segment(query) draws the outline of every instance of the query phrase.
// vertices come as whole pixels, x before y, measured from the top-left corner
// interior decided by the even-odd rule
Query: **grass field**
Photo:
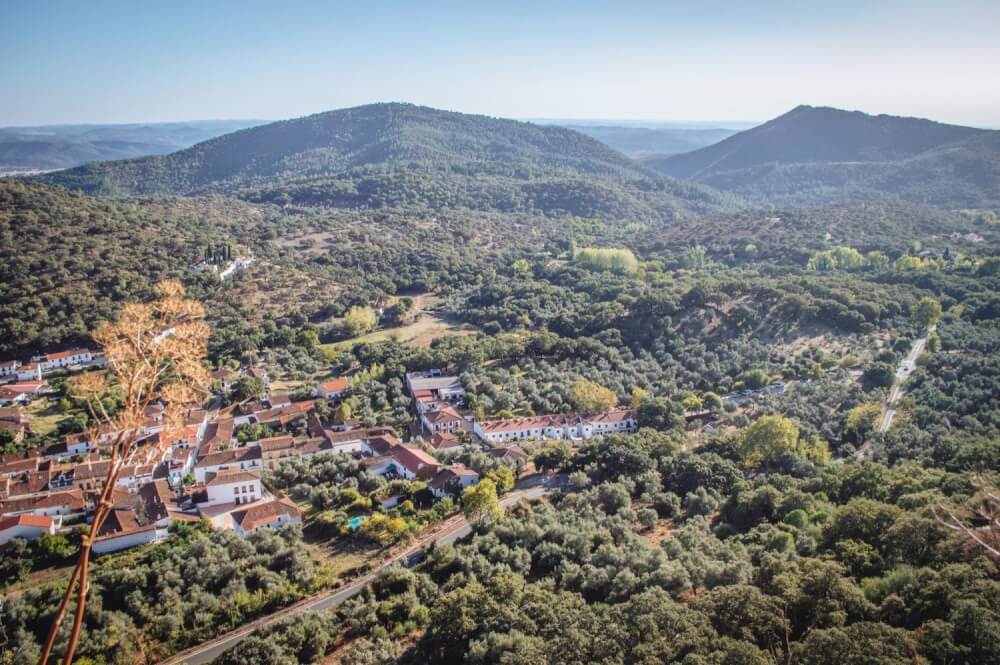
[[[47,435],[57,430],[61,422],[70,418],[70,414],[61,411],[55,401],[43,397],[36,399],[24,409],[24,413],[29,417],[32,432],[39,435]]]
[[[471,327],[450,322],[436,315],[424,312],[412,324],[374,331],[365,335],[339,342],[321,345],[323,349],[335,352],[344,351],[360,343],[371,343],[393,339],[401,343],[423,348],[429,347],[433,339],[446,336],[466,335],[474,333],[475,329]]]

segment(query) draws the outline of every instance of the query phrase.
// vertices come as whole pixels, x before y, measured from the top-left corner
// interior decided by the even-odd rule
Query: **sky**
[[[802,103],[918,117],[962,124],[1000,127],[1000,0],[803,0],[608,2],[433,1],[275,2],[207,0],[80,2],[0,0],[0,126],[69,123],[149,122],[225,118],[281,119],[380,101],[404,101],[452,110],[518,118],[559,118],[682,121],[765,121]]]

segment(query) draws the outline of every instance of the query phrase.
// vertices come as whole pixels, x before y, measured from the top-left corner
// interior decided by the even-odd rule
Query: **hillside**
[[[434,208],[451,207],[645,219],[668,217],[685,208],[711,208],[729,204],[725,195],[653,176],[621,154],[591,138],[567,129],[444,111],[404,104],[377,104],[328,112],[249,129],[222,136],[169,155],[89,165],[41,177],[43,181],[97,194],[233,194],[249,201],[354,207],[420,206]]]
[[[592,137],[632,158],[664,157],[696,150],[713,144],[737,133],[736,129],[716,128],[662,128],[607,125],[565,124],[562,126]]]
[[[0,173],[68,168],[95,161],[116,160],[170,153],[218,136],[262,123],[255,120],[222,120],[161,123],[89,125],[60,125],[0,128]]]
[[[660,173],[697,182],[738,194],[757,204],[784,206],[807,206],[849,201],[894,198],[941,207],[995,207],[1000,204],[1000,133],[918,119],[800,106],[788,113],[755,128],[730,137],[714,145],[684,154],[646,160],[643,164]]]

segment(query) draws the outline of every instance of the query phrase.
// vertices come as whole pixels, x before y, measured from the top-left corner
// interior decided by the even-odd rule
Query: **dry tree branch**
[[[101,324],[93,335],[108,359],[108,374],[122,392],[122,404],[116,413],[110,415],[101,398],[110,385],[104,375],[93,373],[83,374],[72,383],[73,391],[85,400],[94,423],[90,435],[99,445],[104,431],[116,431],[110,449],[108,470],[99,497],[90,531],[82,540],[79,559],[52,623],[39,664],[48,664],[71,598],[76,595],[74,619],[63,663],[70,665],[81,633],[87,597],[90,560],[94,541],[113,507],[113,491],[126,464],[158,463],[164,458],[169,437],[161,435],[157,444],[146,444],[144,452],[137,447],[148,407],[157,402],[165,403],[164,432],[183,425],[184,414],[204,396],[209,379],[204,363],[207,350],[208,326],[201,321],[205,312],[200,304],[185,300],[181,283],[168,281],[157,285],[158,299],[151,304],[130,304],[123,307],[116,321]]]
[[[932,509],[936,518],[941,525],[957,534],[965,541],[981,549],[991,558],[1000,561],[1000,496],[983,475],[976,475],[974,482],[978,492],[967,507],[960,507],[941,501],[934,505]]]

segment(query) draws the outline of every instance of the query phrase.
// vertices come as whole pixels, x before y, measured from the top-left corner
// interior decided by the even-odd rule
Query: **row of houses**
[[[414,408],[423,432],[431,438],[433,448],[443,449],[461,441],[456,435],[462,431],[472,431],[483,443],[494,444],[530,440],[583,440],[602,435],[633,432],[639,428],[634,411],[625,409],[596,414],[559,414],[479,421],[462,413],[459,408],[466,394],[459,377],[445,375],[439,370],[406,374],[406,385],[414,399]]]
[[[77,349],[39,355],[32,357],[30,362],[24,364],[16,360],[0,361],[0,381],[41,381],[44,373],[60,370],[99,365],[103,363],[103,356],[86,349]]]

